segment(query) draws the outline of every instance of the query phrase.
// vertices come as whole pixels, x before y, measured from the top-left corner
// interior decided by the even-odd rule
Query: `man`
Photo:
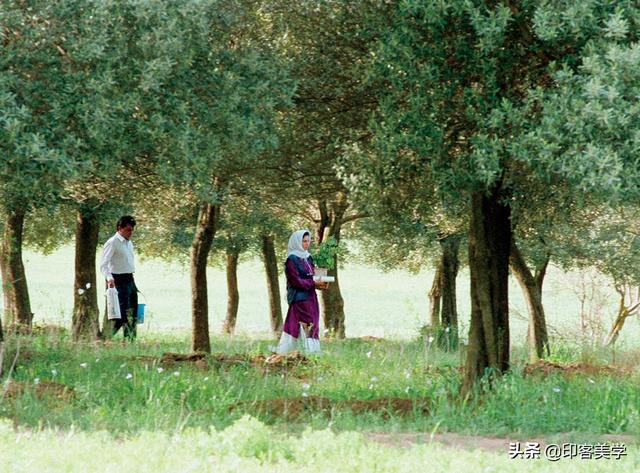
[[[125,339],[134,340],[136,336],[136,323],[138,304],[137,290],[133,276],[135,270],[133,245],[131,239],[136,223],[135,219],[131,216],[122,216],[117,223],[117,231],[104,245],[100,269],[106,280],[109,288],[113,287],[117,289],[120,308],[121,318],[114,320],[113,336],[122,326]]]

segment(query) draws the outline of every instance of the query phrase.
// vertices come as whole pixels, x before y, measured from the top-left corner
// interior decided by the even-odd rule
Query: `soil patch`
[[[287,354],[282,355],[273,353],[273,354],[265,358],[262,363],[265,365],[274,366],[287,366],[305,364],[309,363],[309,359],[296,350],[294,352]],[[254,361],[259,362],[259,357],[255,357]]]
[[[207,355],[203,353],[180,354],[179,353],[165,352],[160,359],[160,364],[169,367],[184,363],[191,364],[198,369],[207,370],[209,367],[207,360]]]
[[[235,354],[215,353],[210,356],[211,362],[219,366],[249,365],[252,361],[252,357],[247,354],[241,354],[243,353]]]
[[[26,392],[29,391],[35,394],[35,396],[42,399],[45,398],[53,399],[63,401],[70,401],[75,395],[73,388],[60,383],[49,381],[41,381],[37,384],[11,380],[6,389],[5,396],[6,399],[15,399],[21,396]]]
[[[275,373],[279,374],[288,373],[308,363],[309,359],[297,351],[284,355],[280,355],[274,353],[268,356],[262,355],[251,356],[247,354],[234,354],[230,355],[222,353],[212,354],[210,358],[213,364],[219,367],[225,367],[238,365],[251,366],[255,367],[261,374]]]
[[[384,418],[389,418],[393,415],[399,416],[428,415],[428,398],[411,399],[390,397],[386,397],[368,400],[331,400],[327,398],[318,396],[303,396],[291,398],[280,398],[248,402],[242,402],[232,406],[231,410],[240,409],[249,413],[253,412],[274,417],[279,417],[294,420],[301,418],[306,414],[312,414],[319,413],[328,414],[336,410],[350,410],[355,414],[359,415],[367,413],[381,413]]]
[[[528,442],[540,444],[542,452],[548,444],[556,444],[571,443],[578,444],[621,443],[629,446],[637,443],[636,436],[625,434],[592,434],[562,433],[540,438],[504,438],[453,433],[437,433],[433,435],[425,432],[402,433],[367,432],[363,434],[371,440],[388,447],[401,447],[408,448],[418,444],[436,443],[446,447],[472,451],[479,450],[508,454],[510,443],[517,442],[524,444]]]
[[[274,353],[266,357],[260,355],[253,358],[252,362],[259,372],[266,374],[272,373],[281,374],[295,374],[298,369],[308,364],[310,360],[299,352],[297,351],[283,355]]]
[[[535,363],[525,365],[523,371],[523,377],[535,375],[546,376],[554,373],[558,373],[569,376],[576,375],[583,375],[596,376],[600,375],[611,376],[627,376],[631,374],[629,370],[605,365],[597,365],[582,363],[561,364],[545,360],[541,360]]]
[[[384,397],[370,400],[358,400],[344,401],[344,406],[352,410],[353,414],[361,414],[367,412],[383,412],[388,418],[391,414],[401,416],[408,416],[416,414],[424,415],[428,414],[428,398],[420,398],[412,399],[392,397]]]
[[[297,351],[286,355],[272,354],[268,356],[263,355],[235,354],[216,353],[209,355],[202,353],[181,354],[177,353],[168,352],[163,354],[159,361],[157,358],[148,356],[137,356],[135,359],[142,362],[160,363],[164,366],[174,366],[180,364],[190,364],[199,369],[207,370],[211,367],[253,366],[264,374],[271,372],[283,373],[299,367],[308,363],[309,359]]]

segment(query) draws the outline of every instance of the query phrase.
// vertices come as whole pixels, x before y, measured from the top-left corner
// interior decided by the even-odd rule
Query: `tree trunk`
[[[330,224],[330,217],[326,201],[322,200],[318,202],[319,216],[318,224],[316,230],[316,245],[321,244],[324,240],[327,229]]]
[[[85,340],[95,340],[99,335],[99,312],[97,298],[96,269],[96,252],[98,244],[99,230],[99,220],[93,211],[87,208],[80,208],[77,213],[76,226],[74,298],[72,329],[74,341]]]
[[[462,389],[462,395],[470,394],[475,383],[489,369],[495,374],[504,373],[509,367],[508,279],[508,268],[511,236],[510,217],[510,208],[502,203],[499,187],[493,189],[490,194],[476,193],[472,194],[469,242],[469,261],[471,289],[471,321],[465,373]]]
[[[227,290],[228,297],[226,317],[223,326],[223,333],[230,335],[234,333],[235,329],[239,304],[239,297],[237,271],[239,257],[239,253],[233,250],[228,250],[226,254],[226,268]]]
[[[340,339],[345,338],[345,325],[344,302],[339,285],[338,268],[338,256],[334,257],[336,268],[328,272],[335,277],[335,282],[329,283],[328,288],[321,292],[321,296],[323,304],[323,319],[325,328],[329,330],[329,335]]]
[[[610,346],[615,343],[622,329],[627,318],[637,312],[640,307],[640,287],[633,287],[628,284],[622,284],[621,286],[617,286],[616,289],[620,295],[620,302],[617,316],[611,329],[605,341],[605,346]]]
[[[344,302],[339,285],[338,268],[338,256],[334,256],[334,269],[329,271],[329,275],[336,277],[334,282],[329,284],[327,289],[321,292],[324,326],[331,336],[338,338],[345,338],[345,325]],[[336,200],[331,203],[330,218],[330,223],[327,229],[326,239],[333,236],[339,244],[341,233],[342,221],[348,206],[346,198],[346,194],[341,192],[337,196]]]
[[[460,239],[456,234],[440,238],[441,254],[429,295],[430,305],[430,324],[432,328],[432,333],[441,348],[448,350],[457,350],[458,340],[457,306],[456,297],[456,280],[459,268],[459,262],[458,258]]]
[[[442,289],[441,312],[441,325],[444,330],[444,334],[441,338],[440,343],[441,347],[449,350],[453,350],[457,349],[458,343],[458,323],[456,293],[456,280],[459,269],[459,255],[460,238],[456,235],[451,235],[441,239],[442,253]]]
[[[605,342],[605,346],[610,346],[614,344],[618,338],[619,334],[622,329],[627,318],[630,314],[628,309],[624,303],[624,299],[622,298],[616,318],[612,327],[607,337]]]
[[[208,257],[218,225],[220,214],[220,206],[204,202],[200,207],[196,229],[190,252],[192,305],[192,351],[211,353],[208,317],[208,304],[207,277],[206,273]]]
[[[265,269],[269,299],[271,330],[276,336],[282,331],[283,319],[280,297],[281,299],[278,277],[277,259],[273,237],[271,234],[262,234],[262,253]]]
[[[443,259],[440,258],[429,293],[430,311],[429,317],[430,325],[433,329],[440,327],[441,297],[442,295],[443,273]]]
[[[509,262],[510,260],[510,266],[518,282],[522,289],[527,305],[529,317],[528,342],[529,346],[529,358],[532,363],[545,356],[545,351],[548,356],[550,352],[544,309],[542,302],[542,286],[547,267],[549,260],[548,256],[538,269],[537,267],[535,277],[530,271],[521,253],[517,247],[514,240],[512,241]]]
[[[12,328],[31,329],[32,317],[26,277],[22,257],[23,227],[24,227],[25,211],[21,210],[7,210],[5,219],[3,240],[0,249],[0,266],[3,286],[4,300],[5,326]]]

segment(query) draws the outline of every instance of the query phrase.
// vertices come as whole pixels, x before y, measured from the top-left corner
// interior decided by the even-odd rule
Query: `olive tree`
[[[469,211],[469,259],[472,311],[463,393],[469,393],[475,381],[489,371],[500,374],[509,368],[508,272],[512,235],[512,202],[529,179],[550,180],[553,176],[571,183],[573,190],[595,192],[600,183],[593,178],[603,176],[608,191],[615,191],[623,183],[637,182],[632,150],[637,136],[637,89],[637,24],[638,8],[631,2],[568,1],[556,3],[536,0],[491,2],[461,0],[442,3],[423,1],[405,2],[398,4],[391,24],[374,52],[377,60],[372,74],[387,82],[373,127],[379,151],[364,170],[383,175],[391,186],[406,172],[424,176],[423,182],[436,194],[467,200]],[[612,74],[606,74],[614,63],[619,68]],[[618,170],[628,170],[624,180]]]

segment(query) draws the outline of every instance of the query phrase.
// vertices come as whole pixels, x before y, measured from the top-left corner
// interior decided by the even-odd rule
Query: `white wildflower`
[[[404,392],[408,394],[409,393],[411,388],[410,387],[406,387],[404,391]]]
[[[52,369],[51,372],[53,376],[56,376],[58,373],[59,372],[55,369]]]
[[[85,287],[86,289],[90,289],[91,287],[91,283],[86,283]]]
[[[85,290],[81,288],[80,287],[77,291],[79,295],[83,295],[85,291]]]
[[[378,377],[377,376],[373,376],[371,379],[371,382],[374,383],[378,381]]]
[[[180,372],[179,371],[175,371],[174,373],[173,371],[173,375],[177,377],[178,376],[180,376]]]
[[[133,375],[130,373],[129,373],[126,375],[126,379],[129,380],[133,378]]]
[[[308,393],[304,392],[302,393],[302,397],[308,397]]]
[[[204,377],[203,381],[208,381],[209,379],[209,377],[207,376],[205,377]]]
[[[407,369],[404,370],[404,375],[406,379],[409,379],[411,376],[411,372]]]
[[[554,392],[559,393],[562,391],[561,388],[557,387],[554,387],[553,390]]]
[[[429,336],[428,339],[428,343],[432,343],[434,341],[434,337],[433,336]]]
[[[372,351],[370,351],[366,353],[367,358],[371,358],[372,354]]]
[[[162,373],[164,370],[164,368],[160,367],[158,367],[157,370],[158,373]]]
[[[88,364],[85,362],[84,362],[80,364],[80,367],[85,368],[87,368]]]
[[[592,384],[595,384],[595,381],[593,379],[589,378],[588,377],[588,381]]]
[[[38,378],[34,378],[34,384],[37,385],[40,383],[40,379]]]
[[[305,390],[309,390],[310,386],[310,384],[306,383],[305,382],[302,386],[302,389]]]
[[[450,331],[450,327],[448,326],[447,328],[446,326],[445,333],[449,333]]]

